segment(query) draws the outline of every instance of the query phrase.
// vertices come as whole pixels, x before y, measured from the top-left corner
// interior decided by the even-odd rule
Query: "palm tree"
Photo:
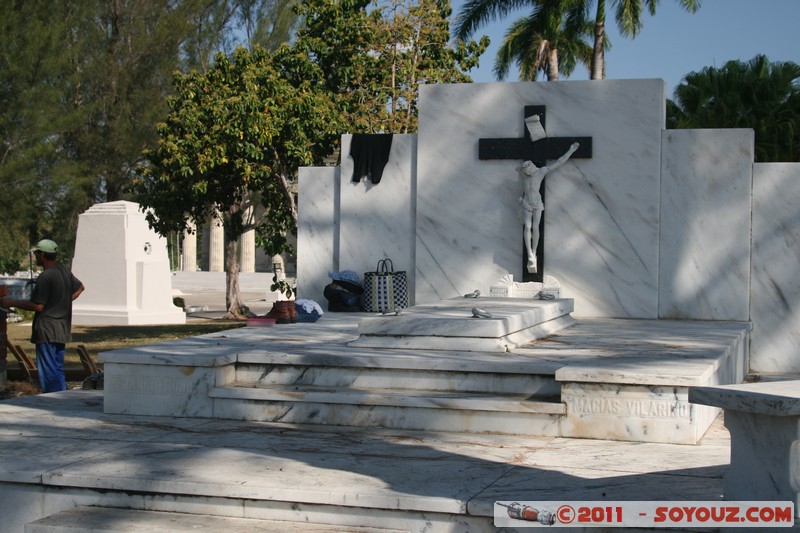
[[[576,28],[589,22],[588,15],[595,0],[469,0],[463,7],[457,18],[454,34],[456,38],[466,39],[482,25],[499,17],[503,17],[513,10],[530,5],[534,10],[531,20],[535,17],[537,10],[550,10],[569,21],[565,26],[559,25],[555,28],[563,29],[570,25]],[[632,38],[637,36],[641,29],[643,12],[646,8],[650,15],[655,15],[658,0],[610,0],[621,35]],[[597,0],[595,15],[593,37],[593,49],[590,70],[590,79],[603,79],[605,75],[604,51],[609,46],[605,31],[606,11],[606,0]],[[531,54],[533,58],[522,58],[519,54],[515,56],[522,68],[536,61],[536,53],[540,48],[532,44],[525,47],[519,42],[515,44],[515,51]],[[689,12],[694,13],[699,9],[701,0],[677,0],[682,7]],[[516,22],[508,33],[506,40],[517,38],[512,28],[518,28],[521,22]],[[550,41],[545,36],[544,27],[537,27],[539,39]],[[574,37],[564,34],[565,42],[571,42]],[[495,71],[500,65],[496,64]]]
[[[463,7],[456,21],[454,36],[458,39],[467,39],[482,25],[498,17],[504,16],[523,5],[530,4],[533,10],[530,16],[515,21],[506,34],[496,56],[494,70],[497,80],[505,79],[511,64],[517,63],[520,80],[535,80],[539,71],[545,72],[548,80],[558,80],[560,69],[567,74],[571,73],[578,62],[588,65],[591,59],[591,48],[584,40],[591,32],[584,19],[583,4],[575,0],[470,0]]]
[[[515,62],[519,69],[519,79],[523,81],[536,80],[539,71],[545,72],[547,79],[551,81],[559,79],[559,71],[569,76],[578,62],[589,65],[593,50],[583,39],[591,33],[591,28],[575,13],[564,14],[561,10],[563,3],[556,1],[550,1],[553,6],[539,5],[530,16],[521,18],[514,22],[506,34],[496,56],[494,70],[497,80],[505,79],[511,64]]]
[[[620,34],[625,37],[635,38],[639,33],[642,27],[642,17],[644,7],[652,17],[656,14],[656,8],[659,0],[610,0],[615,10],[615,16]],[[590,80],[605,79],[605,66],[604,53],[606,36],[605,32],[606,10],[606,0],[597,0],[594,33],[594,46],[590,74]],[[696,12],[699,8],[702,0],[677,0],[683,9],[691,13]],[[593,0],[580,0],[584,7],[587,14]]]
[[[700,71],[687,74],[675,92],[675,101],[668,101],[667,112],[667,125],[671,128],[752,128],[755,133],[755,157],[757,162],[800,162],[800,65],[793,62],[770,62],[766,56],[759,55],[748,62],[729,61],[722,68],[706,67]]]

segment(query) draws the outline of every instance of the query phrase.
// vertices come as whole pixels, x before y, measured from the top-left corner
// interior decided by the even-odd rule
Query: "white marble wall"
[[[355,270],[363,280],[363,273],[375,270],[378,261],[386,257],[391,259],[395,270],[406,270],[409,286],[409,303],[413,306],[414,284],[413,280],[416,190],[415,179],[417,135],[394,135],[389,160],[385,167],[381,181],[377,185],[367,181],[352,182],[353,161],[349,154],[352,135],[342,135],[342,165],[336,168],[301,168],[299,174],[298,273],[298,297],[311,299],[325,305],[327,301],[323,295],[324,286],[330,282],[328,272],[342,270]]]
[[[415,211],[416,195],[414,184],[416,165],[417,135],[393,135],[390,155],[379,184],[374,184],[366,179],[356,183],[352,181],[354,160],[349,155],[352,135],[343,135],[342,140],[342,157],[340,191],[339,256],[339,270],[354,270],[362,277],[364,272],[375,270],[378,261],[386,257],[391,259],[395,270],[413,271],[414,259]],[[413,278],[408,292],[413,301]]]
[[[754,153],[754,131],[742,129],[732,130],[665,130],[663,137],[661,193],[659,318],[715,320],[749,320],[751,190]]]
[[[325,300],[323,296],[324,287],[329,283],[328,272],[338,270],[338,224],[337,219],[338,213],[339,167],[299,168],[298,183],[298,219],[297,254],[298,259],[296,279],[297,283],[297,299],[312,299],[322,305]]]
[[[587,136],[593,139],[593,158],[573,160],[546,178],[544,271],[561,281],[563,297],[575,299],[575,315],[652,318],[657,317],[659,190],[661,134],[665,124],[664,87],[663,80],[608,80],[581,82],[438,85],[421,87],[418,169],[417,252],[417,304],[478,290],[485,291],[508,271],[520,280],[522,273],[522,225],[517,206],[523,185],[516,168],[522,161],[478,161],[478,138],[523,137],[523,110],[526,105],[547,105],[546,128],[549,136]]]
[[[750,313],[753,324],[751,350],[751,369],[755,372],[771,372],[800,373],[800,277],[798,273],[800,258],[800,164],[794,163],[754,164],[753,189],[753,230],[751,305]]]

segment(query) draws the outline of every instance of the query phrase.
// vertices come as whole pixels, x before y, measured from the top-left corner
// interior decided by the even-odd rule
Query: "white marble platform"
[[[269,521],[286,521],[287,532],[299,521],[307,526],[297,531],[336,531],[359,527],[374,531],[384,529],[429,533],[458,531],[493,532],[492,509],[495,500],[565,499],[646,500],[720,500],[730,452],[727,433],[718,421],[697,446],[582,440],[555,437],[522,439],[499,436],[395,431],[219,420],[104,414],[102,391],[70,391],[0,402],[0,514],[3,518],[3,531],[20,532],[29,523],[78,507],[93,506],[110,509],[96,513],[120,519],[130,514],[113,512],[120,509],[192,514],[190,524],[205,516],[207,525],[230,519],[228,530],[249,520],[262,521],[265,531]],[[180,531],[181,515],[169,517],[177,522],[169,530]],[[144,513],[139,516],[145,526],[153,516]],[[129,531],[121,521],[119,531]]]
[[[507,352],[575,324],[575,320],[569,315],[574,309],[574,302],[570,299],[546,300],[535,300],[528,298],[472,298],[459,297],[415,306],[402,311],[399,315],[372,316],[359,321],[359,338],[349,343],[348,346],[392,349],[403,348],[422,350],[454,350]],[[477,308],[489,316],[478,317],[472,312]]]
[[[215,418],[533,436],[561,436],[696,444],[720,410],[716,407],[692,405],[687,400],[688,387],[742,382],[747,366],[746,340],[749,330],[747,323],[595,319],[578,320],[573,326],[510,351],[386,349],[351,345],[359,333],[359,320],[372,315],[327,313],[318,322],[266,328],[247,328],[100,354],[106,373],[105,412],[121,414]],[[467,319],[485,325],[484,319]]]

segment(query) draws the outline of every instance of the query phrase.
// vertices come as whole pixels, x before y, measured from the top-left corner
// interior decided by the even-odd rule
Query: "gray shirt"
[[[31,302],[44,305],[43,311],[35,313],[33,322],[31,342],[35,344],[42,343],[60,343],[65,344],[71,340],[72,294],[81,287],[81,282],[60,263],[46,269],[39,276],[32,292]]]

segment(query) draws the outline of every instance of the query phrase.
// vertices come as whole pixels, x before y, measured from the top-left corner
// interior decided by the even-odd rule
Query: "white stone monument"
[[[150,229],[144,215],[135,202],[119,201],[95,205],[79,216],[73,271],[87,289],[73,305],[73,325],[116,325],[183,324],[186,320],[185,313],[172,302],[171,277],[165,239]]]
[[[574,299],[577,317],[682,320],[747,321],[752,324],[750,371],[761,373],[800,373],[800,277],[796,276],[800,182],[800,163],[754,163],[754,132],[748,129],[666,129],[664,81],[654,80],[565,81],[557,83],[441,84],[420,86],[418,135],[394,135],[391,157],[378,186],[351,184],[350,136],[342,136],[342,166],[299,169],[298,296],[321,301],[329,270],[372,271],[377,260],[386,256],[408,273],[409,295],[415,306],[479,291],[486,296],[507,275],[524,282],[522,228],[517,207],[522,185],[516,169],[525,158],[481,159],[480,142],[493,139],[533,146],[531,140],[558,137],[580,136],[592,140],[592,157],[574,157],[546,179],[542,275],[558,279],[561,297]],[[527,106],[546,106],[546,125],[524,122]],[[563,153],[564,147],[545,158],[553,161]]]

